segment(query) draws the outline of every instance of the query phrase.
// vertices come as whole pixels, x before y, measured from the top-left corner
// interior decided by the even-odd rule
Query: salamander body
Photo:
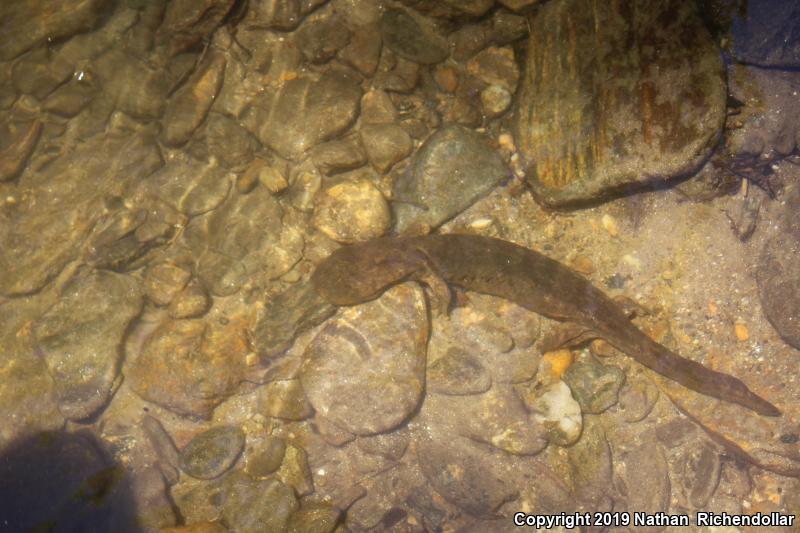
[[[681,357],[648,337],[635,326],[617,304],[583,277],[558,262],[532,250],[498,239],[474,235],[449,234],[411,237],[382,238],[338,249],[318,266],[312,278],[316,290],[327,301],[336,305],[353,305],[374,299],[389,287],[399,282],[414,279],[428,284],[436,296],[449,295],[447,284],[508,299],[530,310],[551,318],[576,324],[593,337],[603,338],[615,347],[654,371],[697,392],[741,405],[765,416],[780,416],[780,412],[775,406],[754,393],[739,379],[710,369],[694,361]]]

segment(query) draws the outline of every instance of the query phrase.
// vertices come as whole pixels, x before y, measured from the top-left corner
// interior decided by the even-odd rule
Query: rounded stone
[[[183,471],[194,478],[203,479],[212,479],[218,477],[232,467],[241,453],[245,443],[245,436],[240,428],[231,426],[220,426],[208,430],[198,435],[180,452],[180,466]]]
[[[342,182],[322,192],[314,211],[313,222],[316,227],[329,237],[339,242],[348,243],[367,240],[381,236],[388,231],[391,221],[389,206],[380,191],[370,182],[361,180],[352,182]]]

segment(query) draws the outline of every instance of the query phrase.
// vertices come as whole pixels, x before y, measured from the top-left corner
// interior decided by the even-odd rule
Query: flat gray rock
[[[487,136],[464,127],[455,125],[445,127],[430,136],[414,156],[412,164],[408,171],[394,183],[393,195],[396,202],[393,206],[396,223],[396,232],[401,233],[412,228],[422,226],[436,227],[465,209],[490,191],[508,176],[508,171],[501,157],[490,145]]]
[[[573,206],[598,201],[698,170],[717,140],[725,119],[726,85],[720,53],[691,2],[642,0],[622,4],[604,3],[598,6],[588,0],[567,0],[545,3],[530,20],[531,28],[522,81],[517,101],[516,140],[528,181],[536,197],[547,206]]]

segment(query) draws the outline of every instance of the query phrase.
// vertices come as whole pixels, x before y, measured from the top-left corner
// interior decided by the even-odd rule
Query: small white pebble
[[[468,223],[468,227],[472,229],[481,230],[479,229],[484,229],[490,226],[494,223],[493,219],[487,216],[486,217],[482,217],[472,221]]]
[[[641,261],[636,257],[630,254],[627,254],[622,257],[622,261],[626,264],[632,267],[637,270],[641,270]]]
[[[619,228],[616,219],[610,215],[604,214],[601,219],[601,223],[604,229],[613,237],[617,237],[619,234]]]

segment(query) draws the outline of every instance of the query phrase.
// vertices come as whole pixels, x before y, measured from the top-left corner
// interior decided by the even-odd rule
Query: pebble
[[[176,319],[187,318],[196,318],[205,314],[211,306],[211,300],[207,292],[198,281],[193,280],[176,295],[169,305],[168,310],[169,316]]]
[[[756,274],[761,304],[766,316],[783,340],[793,347],[800,349],[800,278],[800,220],[797,216],[797,205],[800,205],[800,187],[787,192],[786,207],[779,216],[778,231],[766,241],[760,255]]]
[[[234,0],[202,0],[198,2],[191,0],[179,0],[168,5],[164,13],[162,22],[156,33],[156,46],[163,48],[170,57],[189,49],[204,40],[209,38],[212,33],[220,24],[234,4]]]
[[[604,214],[601,218],[601,224],[604,229],[613,237],[619,237],[619,227],[617,222],[615,218],[608,214]]]
[[[313,411],[305,396],[299,380],[282,380],[269,382],[259,390],[259,411],[267,416],[290,420],[304,420],[312,415]]]
[[[359,131],[361,140],[370,163],[377,172],[386,173],[390,168],[410,154],[414,146],[411,137],[402,127],[392,124],[365,124]]]
[[[631,512],[635,510],[651,514],[659,512],[668,512],[670,503],[671,487],[668,464],[663,450],[655,439],[649,438],[618,459],[625,467],[622,479],[625,485],[627,496],[627,507]]]
[[[546,435],[549,442],[562,446],[568,446],[573,444],[580,438],[583,426],[581,407],[578,402],[573,399],[570,389],[564,381],[558,380],[544,389],[533,398],[526,397],[526,403],[532,411],[536,413],[535,420],[546,428]]]
[[[511,106],[512,96],[506,88],[498,85],[490,85],[480,93],[481,104],[486,115],[491,118],[497,117],[505,112]]]
[[[318,64],[325,63],[336,56],[337,52],[346,46],[350,40],[350,32],[341,17],[331,9],[322,9],[306,18],[294,35],[298,47],[307,61]]]
[[[483,50],[474,56],[467,62],[466,71],[480,80],[488,86],[495,86],[499,89],[504,89],[506,94],[510,95],[515,92],[519,81],[520,73],[512,47],[497,47],[493,46]]]
[[[20,174],[37,144],[42,128],[42,123],[37,120],[29,123],[22,128],[18,125],[4,125],[2,132],[5,137],[13,139],[13,141],[5,143],[3,148],[0,152],[0,182],[11,180]]]
[[[379,237],[388,231],[391,221],[391,216],[388,204],[379,190],[370,181],[360,180],[342,182],[323,190],[316,204],[312,221],[315,227],[334,240],[344,243],[352,243]]]
[[[391,461],[397,461],[401,459],[408,448],[410,437],[408,431],[400,430],[386,433],[369,436],[362,436],[357,439],[357,444],[359,448],[366,453],[383,457]]]
[[[330,73],[317,78],[302,76],[286,81],[279,90],[265,93],[254,102],[254,112],[245,119],[245,125],[256,134],[260,141],[286,159],[298,160],[309,150],[321,142],[335,137],[350,127],[357,117],[359,104],[362,94],[360,86],[346,76]]]
[[[218,426],[196,435],[180,452],[180,468],[187,474],[198,479],[212,479],[218,477],[231,468],[237,460],[244,447],[246,437],[240,428],[231,426]]]
[[[187,81],[185,85],[176,91],[167,104],[163,121],[162,138],[163,142],[170,146],[178,146],[186,142],[204,120],[222,86],[226,62],[225,58],[220,54],[210,54],[207,59]]]
[[[491,376],[478,359],[463,351],[452,347],[444,356],[437,359],[429,365],[426,374],[426,386],[430,392],[442,394],[465,395],[482,393],[488,390],[492,383]]]
[[[508,171],[501,157],[489,144],[486,136],[461,126],[450,125],[439,130],[428,138],[415,154],[411,168],[393,184],[393,197],[400,201],[393,205],[397,231],[402,233],[416,226],[425,225],[435,227],[466,208],[509,176]]]
[[[322,174],[329,175],[363,166],[367,160],[365,155],[358,142],[353,139],[344,139],[331,141],[318,145],[312,150],[311,155],[313,161],[317,168]]]
[[[282,354],[291,347],[297,335],[321,323],[335,313],[336,308],[324,300],[317,292],[311,283],[303,283],[299,282],[290,286],[283,292],[272,295],[266,300],[262,313],[258,316],[253,332],[254,347],[266,362],[270,360],[278,360]]]
[[[312,493],[314,489],[313,480],[309,466],[307,454],[303,448],[291,443],[287,443],[283,460],[280,467],[275,473],[276,477],[286,485],[292,488],[297,495],[302,496]]]
[[[447,93],[453,94],[458,87],[459,81],[458,71],[452,66],[448,65],[438,65],[434,71],[434,79],[441,90]]]
[[[267,531],[285,531],[290,517],[299,507],[299,503],[292,489],[276,479],[257,480],[240,471],[236,471],[225,477],[223,481],[223,488],[221,492],[223,500],[222,509],[222,515],[229,528],[243,533]]]
[[[328,504],[320,502],[304,502],[297,511],[291,515],[287,524],[287,533],[333,533],[337,526],[342,516],[341,512]]]
[[[423,64],[434,64],[442,61],[449,55],[446,40],[434,30],[430,23],[423,21],[421,16],[412,16],[408,11],[400,9],[388,9],[384,12],[381,22],[381,31],[383,36],[384,44],[400,56],[412,62]]]
[[[734,326],[735,335],[738,340],[742,342],[749,340],[750,336],[749,331],[747,325],[741,322],[737,322]]]
[[[571,350],[567,349],[561,349],[543,354],[542,358],[542,362],[550,375],[559,380],[573,362],[573,356]]]
[[[283,461],[287,447],[285,440],[279,437],[271,436],[264,436],[262,437],[248,438],[243,460],[244,464],[244,471],[251,476],[255,478],[265,478],[276,471],[281,465]]]
[[[141,351],[126,371],[126,377],[133,390],[143,398],[179,414],[196,418],[208,418],[216,406],[233,393],[243,378],[245,370],[245,356],[249,350],[242,332],[242,325],[236,320],[225,326],[218,326],[203,319],[186,320],[168,320],[159,325],[145,341]]]
[[[626,7],[607,5],[600,11],[593,11],[591,0],[569,0],[543,3],[529,18],[530,30],[520,86],[516,96],[516,142],[525,164],[527,180],[538,200],[551,208],[607,199],[625,187],[662,179],[693,173],[705,161],[721,131],[725,117],[726,81],[719,51],[694,4],[671,1],[654,8],[644,0],[652,16],[639,21]],[[598,80],[610,71],[615,71],[613,88]],[[620,27],[632,40],[618,40]],[[639,104],[629,107],[631,94]],[[677,73],[685,83],[674,83]],[[685,97],[689,92],[696,96],[689,101]],[[651,65],[643,71],[640,64]]]
[[[147,268],[145,275],[145,280],[144,287],[145,293],[151,301],[157,305],[162,306],[168,305],[175,297],[188,283],[191,277],[191,273],[176,265],[169,263],[159,263]]]
[[[620,390],[625,381],[625,372],[616,367],[589,362],[578,362],[572,363],[562,378],[568,385],[584,413],[597,414],[601,413],[618,402]]]

